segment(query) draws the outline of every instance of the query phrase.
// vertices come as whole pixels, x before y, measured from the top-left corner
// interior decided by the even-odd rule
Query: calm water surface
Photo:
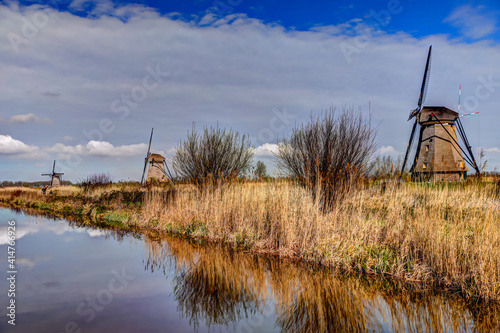
[[[416,286],[401,286],[388,281],[363,277],[339,277],[329,271],[230,250],[219,246],[195,244],[173,237],[129,233],[107,229],[99,229],[66,220],[32,216],[0,208],[0,267],[5,277],[7,270],[7,222],[15,219],[17,236],[16,251],[17,278],[16,283],[16,327],[8,325],[6,313],[8,284],[5,278],[0,281],[0,303],[2,310],[0,331],[5,332],[210,332],[367,332],[465,332],[469,331],[498,332],[500,319],[498,305],[468,304],[458,297],[448,294],[438,293]]]

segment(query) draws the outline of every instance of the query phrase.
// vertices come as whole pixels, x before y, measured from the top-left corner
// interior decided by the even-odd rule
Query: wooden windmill
[[[417,108],[411,111],[408,120],[415,118],[401,171],[401,178],[414,140],[417,124],[420,125],[418,144],[414,159],[410,171],[413,180],[420,181],[457,181],[466,179],[468,170],[466,162],[475,169],[478,175],[479,171],[469,143],[457,112],[442,106],[431,106],[421,107],[425,100],[429,82],[432,46],[430,45]],[[457,130],[465,146],[465,151],[460,145],[457,138]]]
[[[141,179],[141,184],[148,183],[154,181],[164,182],[173,181],[173,177],[163,156],[159,154],[152,154],[150,151],[153,134],[154,128],[152,128],[149,143],[147,154],[145,159],[143,173]],[[146,169],[148,169],[146,180],[144,182],[144,176],[146,172]]]
[[[53,165],[52,173],[50,173],[40,174],[43,176],[50,176],[51,178],[50,188],[51,187],[53,187],[60,186],[62,181],[62,175],[65,173],[57,173],[55,172],[55,168],[56,160],[54,160]]]

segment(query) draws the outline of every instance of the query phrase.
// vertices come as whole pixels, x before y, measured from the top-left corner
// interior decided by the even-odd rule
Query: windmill
[[[163,156],[159,154],[152,154],[150,149],[153,135],[154,128],[152,128],[149,143],[147,154],[145,159],[143,171],[141,179],[141,184],[145,184],[154,180],[162,182],[173,181],[173,177]],[[148,168],[147,176],[145,182],[144,179],[145,174],[147,168]],[[149,168],[147,167],[149,163]]]
[[[53,166],[52,173],[50,173],[40,174],[43,176],[50,176],[51,178],[50,188],[51,187],[61,186],[62,177],[62,175],[65,173],[56,173],[55,170],[56,160],[54,160]]]
[[[442,181],[457,181],[466,179],[468,169],[465,162],[474,168],[479,175],[479,170],[473,155],[471,147],[466,136],[458,113],[443,106],[423,106],[426,97],[430,76],[432,46],[430,45],[417,107],[411,111],[408,120],[415,118],[401,171],[402,176],[414,141],[417,124],[420,125],[418,143],[414,159],[410,169],[413,180]],[[466,151],[459,145],[457,137],[457,130],[466,148]]]

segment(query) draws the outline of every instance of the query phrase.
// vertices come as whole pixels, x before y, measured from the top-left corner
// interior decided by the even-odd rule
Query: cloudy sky
[[[379,1],[316,1],[250,0],[120,1],[52,0],[48,1],[0,1],[0,180],[42,180],[41,173],[50,171],[54,159],[58,160],[57,171],[65,172],[65,179],[76,181],[94,172],[109,172],[115,181],[123,179],[139,180],[151,128],[155,129],[152,150],[171,157],[175,147],[192,127],[215,126],[227,127],[249,135],[256,150],[256,158],[272,165],[272,151],[279,138],[289,135],[295,125],[307,121],[311,113],[318,113],[333,106],[359,108],[367,115],[371,112],[372,122],[378,129],[378,153],[396,156],[404,153],[412,124],[407,121],[409,110],[416,108],[428,47],[433,44],[432,70],[426,105],[441,105],[457,110],[459,84],[462,88],[460,113],[481,112],[461,119],[475,152],[483,147],[490,171],[500,166],[500,45],[500,4],[498,0],[460,1],[401,0]]]

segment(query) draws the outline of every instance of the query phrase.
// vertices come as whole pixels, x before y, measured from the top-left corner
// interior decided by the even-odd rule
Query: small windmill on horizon
[[[152,153],[150,149],[153,135],[154,128],[152,128],[149,143],[147,154],[145,159],[143,171],[141,179],[141,184],[149,183],[153,181],[164,182],[174,181],[164,157],[160,154]],[[145,181],[144,177],[146,173],[146,169],[149,169]]]
[[[60,186],[62,182],[62,175],[64,175],[64,173],[59,173],[55,172],[56,159],[53,163],[53,168],[51,173],[40,174],[43,176],[50,176],[51,178],[50,188],[51,187],[53,187]]]
[[[401,179],[413,144],[417,125],[420,125],[418,143],[414,159],[410,169],[412,180],[417,181],[457,181],[466,179],[468,170],[466,163],[476,170],[477,174],[481,174],[479,170],[458,113],[443,106],[422,106],[425,100],[429,83],[432,47],[430,45],[417,107],[411,111],[408,120],[415,118],[401,171]],[[461,147],[457,138],[457,130],[466,148]]]

